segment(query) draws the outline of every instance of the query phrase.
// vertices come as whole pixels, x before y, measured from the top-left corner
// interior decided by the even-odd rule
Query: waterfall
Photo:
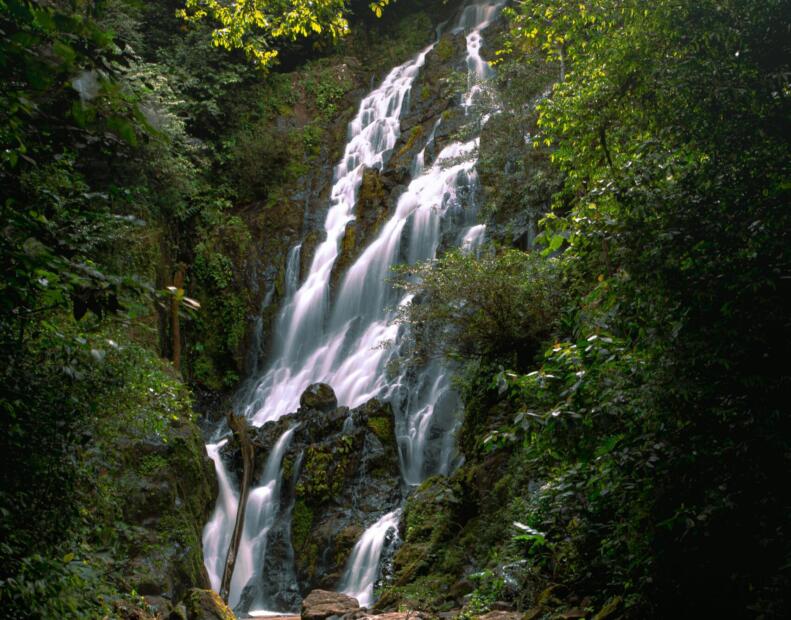
[[[229,594],[229,603],[233,608],[239,603],[246,586],[255,590],[254,578],[266,554],[267,537],[277,518],[280,506],[281,468],[283,457],[289,446],[296,427],[292,427],[281,436],[269,454],[260,482],[250,492],[246,507],[244,527],[239,546]],[[214,464],[219,483],[219,498],[213,515],[203,532],[204,560],[213,590],[219,591],[228,548],[233,530],[237,511],[238,495],[231,482],[229,474],[220,454],[220,449],[228,442],[224,439],[221,443],[207,445],[207,451]],[[255,599],[255,604],[264,604],[261,600]]]
[[[352,336],[348,321],[327,333],[325,329],[329,311],[329,287],[332,271],[339,253],[339,244],[351,219],[365,168],[381,169],[400,135],[400,118],[409,105],[411,87],[432,45],[413,59],[391,71],[380,86],[363,99],[356,117],[349,125],[348,142],[342,159],[335,169],[330,206],[325,223],[326,239],[317,247],[308,276],[279,314],[276,333],[282,335],[276,345],[275,361],[259,381],[253,394],[244,407],[244,415],[260,425],[297,409],[300,395],[309,384],[323,380],[334,386],[340,402],[355,406],[375,393],[361,385],[338,386],[335,380],[343,359],[345,338]],[[369,348],[385,336],[380,330],[365,341]]]
[[[392,403],[403,479],[408,486],[417,485],[432,473],[450,474],[456,460],[455,435],[460,423],[458,400],[452,388],[449,369],[438,360],[419,368],[407,365],[394,377],[385,368],[408,357],[406,327],[396,323],[397,309],[411,302],[388,282],[393,265],[436,259],[442,241],[450,236],[465,251],[476,252],[485,235],[485,226],[475,225],[479,136],[445,145],[433,161],[427,161],[427,148],[433,145],[441,120],[437,121],[423,148],[412,163],[412,178],[388,221],[341,278],[330,304],[330,282],[346,227],[355,218],[353,211],[365,168],[383,169],[400,135],[400,120],[409,107],[412,86],[433,45],[389,73],[381,84],[363,99],[348,132],[348,140],[343,157],[335,169],[329,209],[325,221],[326,238],[316,249],[308,275],[299,284],[300,245],[290,249],[287,259],[285,303],[277,319],[276,338],[269,367],[244,395],[239,411],[258,426],[298,409],[300,396],[311,383],[324,382],[333,386],[340,404],[354,408],[375,397]],[[231,588],[231,605],[237,605],[245,587],[252,587],[266,547],[266,536],[278,512],[280,464],[292,431],[288,431],[273,450],[263,480],[248,502],[245,531]],[[340,588],[358,598],[363,606],[372,604],[388,533],[396,530],[401,513],[399,508],[382,516],[366,530],[352,551]],[[452,32],[466,35],[468,86],[461,100],[461,108],[479,130],[487,117],[475,118],[476,107],[482,100],[482,82],[492,75],[490,67],[481,57],[482,31],[495,19],[504,1],[476,2],[465,8]],[[219,454],[222,443],[206,446],[217,469],[221,488],[216,510],[203,535],[206,564],[215,589],[219,583],[223,551],[227,546],[235,511],[235,495]],[[349,417],[343,428],[350,431],[354,422]],[[467,225],[460,231],[459,219]]]
[[[298,289],[300,274],[300,265],[302,244],[298,244],[289,250],[286,263],[285,280],[285,293],[284,298],[290,300]]]
[[[417,154],[413,167],[413,180],[398,201],[395,214],[346,274],[336,304],[333,324],[339,329],[348,329],[346,325],[360,317],[371,317],[360,344],[368,345],[370,334],[399,336],[390,330],[396,314],[385,305],[393,306],[393,292],[387,285],[386,276],[405,248],[409,263],[436,258],[446,214],[473,203],[478,184],[476,169],[479,137],[463,143],[456,142],[444,147],[430,167],[426,168],[425,148]],[[457,415],[458,403],[451,387],[448,369],[440,362],[433,362],[420,370],[416,379],[410,380],[406,371],[396,380],[386,385],[383,369],[387,362],[401,355],[400,348],[362,351],[358,346],[357,352],[347,356],[335,378],[342,385],[353,376],[359,395],[365,392],[357,387],[363,382],[371,395],[385,394],[394,405],[404,481],[415,486],[432,473],[449,474],[455,452],[454,437],[460,423]],[[398,510],[386,514],[366,530],[352,551],[341,586],[342,591],[357,598],[363,607],[374,603],[373,595],[387,535],[397,524],[401,514]],[[491,67],[481,58],[482,31],[492,22],[502,4],[478,4],[465,8],[455,32],[467,31],[468,91],[463,95],[462,107],[468,116],[483,92],[481,83],[492,75]],[[465,251],[476,252],[484,239],[485,225],[472,225],[461,235],[460,245]],[[427,146],[433,142],[439,121],[428,138]],[[440,437],[432,451],[429,446],[436,434]],[[402,305],[412,301],[408,295],[397,302]],[[474,219],[474,214],[467,208],[466,220]],[[479,129],[488,119],[484,116],[479,123]],[[405,238],[408,246],[400,247]]]
[[[256,569],[262,564],[266,551],[267,537],[278,515],[280,503],[281,464],[296,426],[284,432],[269,454],[260,484],[251,490],[246,507],[244,527],[238,550],[235,568],[231,582],[229,597],[229,603],[233,608],[239,603],[244,589],[256,575]],[[261,604],[263,600],[255,602]]]
[[[368,528],[354,547],[349,564],[342,580],[341,587],[342,592],[357,599],[361,607],[370,607],[375,602],[374,595],[374,586],[378,576],[379,562],[388,533],[397,531],[399,521],[401,513],[400,509],[387,513],[372,526]]]
[[[211,586],[215,591],[219,591],[228,548],[233,529],[237,511],[238,495],[233,486],[219,450],[228,442],[224,440],[216,444],[210,444],[206,446],[207,452],[215,467],[218,481],[219,493],[215,509],[210,520],[204,528],[202,539],[205,565],[210,579]]]

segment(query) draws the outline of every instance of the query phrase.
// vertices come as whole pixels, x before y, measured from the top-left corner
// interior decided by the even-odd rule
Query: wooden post
[[[228,421],[231,429],[239,440],[243,463],[243,473],[235,524],[227,555],[219,595],[227,604],[229,595],[230,585],[237,556],[238,548],[243,530],[246,506],[252,479],[254,464],[254,448],[248,434],[248,424],[246,419],[242,416],[237,417],[229,412]]]

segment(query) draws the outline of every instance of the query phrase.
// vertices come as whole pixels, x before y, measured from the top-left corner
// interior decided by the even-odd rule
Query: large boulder
[[[186,608],[187,616],[187,620],[236,620],[236,617],[229,607],[224,603],[217,593],[211,590],[191,589],[187,594],[184,601]]]
[[[360,607],[357,599],[342,593],[333,592],[324,590],[314,590],[303,600],[301,612],[301,616],[303,620],[323,620],[332,616],[340,616],[357,611]]]
[[[336,396],[332,387],[323,383],[316,383],[307,387],[300,398],[300,406],[305,409],[315,410],[323,412],[328,412],[336,409],[338,404]]]
[[[296,440],[292,447],[299,450],[292,462],[301,466],[293,471],[293,516],[291,532],[297,580],[302,591],[334,588],[341,579],[353,547],[366,528],[383,515],[383,507],[396,505],[400,498],[400,485],[398,451],[391,407],[376,401],[371,401],[352,411],[341,409],[322,418],[312,415],[301,428],[305,443],[298,444]]]
[[[495,611],[491,611],[483,615],[479,616],[479,620],[523,620],[523,614],[519,612],[509,611],[497,610]]]
[[[190,587],[210,587],[203,561],[201,538],[203,528],[211,513],[217,493],[217,484],[214,469],[206,453],[199,428],[192,420],[185,416],[175,420],[157,436],[134,437],[131,432],[117,440],[113,448],[114,464],[102,472],[99,483],[111,487],[119,499],[120,515],[106,525],[117,529],[117,544],[123,555],[121,587],[156,600],[178,601]]]

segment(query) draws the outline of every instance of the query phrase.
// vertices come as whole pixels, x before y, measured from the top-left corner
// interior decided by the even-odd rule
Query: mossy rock
[[[360,186],[354,211],[355,219],[348,224],[343,238],[338,258],[333,269],[332,284],[335,288],[347,270],[376,236],[387,221],[390,213],[388,204],[390,192],[384,180],[378,170],[365,168]]]
[[[236,620],[236,617],[229,607],[224,603],[217,593],[211,590],[192,589],[187,594],[184,600],[187,613],[187,620]]]
[[[396,441],[394,430],[393,419],[390,417],[382,416],[368,418],[366,423],[368,427],[384,445],[392,445]]]
[[[297,499],[301,498],[310,506],[318,506],[323,503],[338,497],[342,490],[347,477],[353,468],[354,463],[352,457],[354,451],[359,450],[360,444],[356,445],[353,436],[341,436],[339,440],[330,445],[311,444],[306,450],[301,474],[296,486]]]
[[[412,151],[420,139],[424,136],[425,132],[423,125],[417,125],[410,130],[409,135],[405,143],[398,152],[396,156],[398,158],[403,157]]]
[[[363,533],[363,529],[359,526],[353,525],[342,529],[335,538],[334,545],[333,564],[337,567],[344,567],[355,545]]]
[[[300,397],[300,407],[307,409],[314,410],[326,413],[337,408],[338,401],[334,391],[331,386],[324,383],[316,383],[307,387]]]
[[[306,548],[313,527],[314,515],[313,511],[307,504],[304,499],[296,499],[293,510],[291,528],[292,538],[292,546],[296,552],[300,552]]]
[[[435,47],[434,50],[441,62],[446,62],[455,56],[456,49],[456,44],[455,46],[451,35],[445,35],[440,40]]]

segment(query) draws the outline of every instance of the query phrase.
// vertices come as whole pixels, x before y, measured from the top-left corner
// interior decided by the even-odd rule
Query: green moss
[[[321,153],[321,147],[326,141],[326,131],[325,127],[317,123],[311,123],[302,128],[301,135],[302,145],[307,156],[312,157],[318,157]]]
[[[314,505],[331,499],[341,492],[350,463],[349,457],[352,449],[353,439],[348,436],[343,436],[339,443],[333,446],[322,446],[312,445],[307,448],[301,476],[296,488],[297,495]]]
[[[338,262],[339,264],[339,271],[343,272],[356,248],[357,242],[357,227],[354,221],[347,226],[342,242],[341,251],[341,255]]]
[[[367,425],[371,430],[383,443],[388,444],[392,443],[394,441],[393,422],[391,418],[387,417],[373,417],[368,419]]]
[[[451,586],[460,578],[469,559],[458,538],[462,527],[460,510],[462,502],[453,483],[446,478],[437,476],[426,481],[409,497],[404,511],[405,529],[404,542],[395,554],[393,561],[394,573],[393,586],[383,593],[382,604],[391,607],[397,603],[418,608],[439,611],[445,609]]]
[[[149,476],[159,471],[165,470],[168,466],[168,461],[160,455],[147,455],[140,460],[137,469],[140,474],[144,476]]]
[[[297,560],[299,565],[311,579],[316,574],[316,569],[319,553],[319,547],[315,542],[311,542],[303,549],[303,553]]]
[[[350,526],[339,532],[334,541],[334,546],[333,565],[339,568],[344,567],[356,543],[359,539],[362,533],[361,529],[354,526]]]
[[[210,618],[218,620],[235,620],[236,617],[229,607],[225,604],[216,592],[209,590],[191,590],[185,601],[189,618]]]
[[[398,152],[397,157],[401,157],[408,153],[415,145],[418,140],[424,135],[424,130],[422,125],[416,125],[411,131],[406,143]]]
[[[327,60],[323,59],[309,64],[302,71],[302,84],[309,101],[322,118],[329,120],[336,114],[338,104],[341,100],[354,86],[351,72],[344,63],[329,64]]]
[[[299,499],[295,502],[292,514],[292,520],[291,531],[293,548],[298,551],[305,549],[313,524],[314,515],[312,510],[303,499]]]
[[[387,588],[383,591],[375,609],[405,608],[436,612],[447,611],[457,606],[451,598],[452,587],[456,579],[453,575],[442,573],[433,573],[417,577],[408,583],[403,585]]]
[[[285,456],[282,463],[282,468],[283,472],[282,477],[283,480],[290,480],[293,472],[294,459],[290,456]]]
[[[447,35],[440,39],[434,49],[438,57],[442,62],[446,62],[452,58],[454,54],[454,46],[451,37]]]
[[[201,531],[214,500],[211,468],[207,466],[200,432],[194,424],[189,393],[168,364],[151,352],[124,341],[123,334],[105,334],[122,345],[107,352],[100,370],[123,379],[112,382],[112,389],[95,395],[97,417],[92,420],[90,450],[82,455],[86,486],[79,495],[81,517],[86,526],[86,548],[101,548],[111,556],[121,588],[133,588],[143,584],[180,594],[185,588],[202,583]]]

